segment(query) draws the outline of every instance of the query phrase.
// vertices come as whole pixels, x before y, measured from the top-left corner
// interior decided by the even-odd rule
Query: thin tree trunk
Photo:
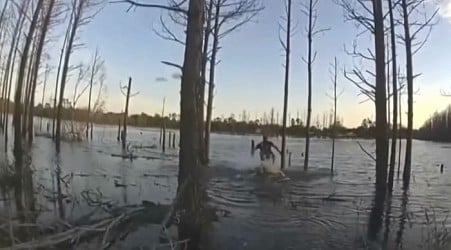
[[[209,83],[208,90],[207,110],[206,119],[205,134],[204,138],[205,142],[204,145],[205,159],[207,163],[209,162],[210,142],[211,123],[212,117],[213,100],[214,96],[215,78],[215,70],[217,53],[219,48],[219,22],[220,10],[221,8],[220,3],[217,3],[215,7],[215,16],[213,32],[213,38],[212,53],[210,61]]]
[[[410,180],[411,170],[411,162],[412,142],[413,120],[413,67],[411,45],[411,39],[407,7],[408,9],[407,0],[402,0],[401,4],[403,12],[403,17],[404,35],[406,55],[406,62],[407,84],[408,103],[407,120],[407,136],[406,141],[405,162],[403,174],[403,184],[405,188],[408,188]]]
[[[96,50],[92,67],[91,72],[90,82],[89,93],[88,108],[88,112],[87,116],[88,116],[86,127],[86,137],[88,140],[89,133],[89,129],[91,117],[91,103],[92,89],[94,77],[96,65],[97,61],[98,51]],[[92,140],[92,136],[91,134],[91,138]]]
[[[286,33],[285,56],[286,56],[285,61],[285,71],[284,94],[284,99],[283,114],[282,129],[281,162],[281,169],[285,169],[286,147],[286,138],[287,116],[288,101],[289,81],[290,58],[291,42],[291,10],[292,0],[287,0],[287,14]]]
[[[22,137],[26,139],[27,131],[27,121],[29,109],[29,106],[31,102],[31,93],[33,81],[34,63],[36,59],[36,38],[35,36],[32,43],[31,52],[29,56],[29,64],[27,68],[27,77],[25,83],[25,89],[21,90],[25,92],[22,93],[23,99],[21,102],[23,101],[23,113],[22,118],[23,116],[22,131]]]
[[[12,85],[12,78],[14,70],[15,60],[16,62],[17,49],[20,39],[24,22],[25,21],[25,17],[24,13],[26,13],[28,9],[30,1],[23,1],[21,6],[19,10],[19,16],[15,25],[14,31],[13,32],[10,50],[8,55],[7,64],[5,71],[6,71],[6,76],[4,77],[5,95],[4,99],[5,105],[4,115],[3,119],[4,119],[3,123],[5,128],[5,136],[4,141],[5,145],[4,149],[6,153],[8,149],[8,134],[10,105],[10,101]]]
[[[36,56],[34,70],[32,78],[32,83],[33,81],[32,88],[31,99],[29,108],[28,125],[28,140],[31,144],[33,140],[33,128],[34,106],[34,102],[37,83],[38,74],[40,66],[41,58],[44,46],[46,41],[46,37],[50,23],[53,11],[54,3],[55,5],[55,0],[49,0],[48,3],[47,11],[45,14],[44,20],[42,24],[41,31],[36,52]],[[44,98],[46,80],[45,78],[44,85],[44,91],[42,99],[42,104],[44,108],[43,98]],[[42,130],[42,117],[40,126]],[[47,78],[47,72],[46,75]]]
[[[206,77],[208,58],[209,40],[211,33],[212,12],[213,12],[214,1],[210,0],[208,6],[207,18],[206,23],[206,28],[204,34],[203,49],[202,54],[201,77],[201,82],[199,88],[199,100],[198,107],[200,115],[199,118],[199,149],[200,157],[201,161],[204,165],[208,163],[208,158],[206,152],[205,137],[204,128],[206,124],[204,124],[204,111],[205,93]]]
[[[42,131],[42,125],[44,113],[45,106],[44,103],[45,99],[45,94],[47,82],[48,75],[49,71],[48,66],[47,64],[47,68],[45,73],[43,89],[42,97],[41,102],[42,107],[40,116],[40,131]]]
[[[199,249],[198,245],[200,240],[201,222],[199,216],[202,207],[201,200],[203,191],[201,187],[200,180],[202,173],[202,169],[199,163],[198,138],[199,128],[197,106],[197,97],[196,86],[200,79],[202,52],[203,11],[205,2],[202,0],[190,0],[189,5],[184,60],[181,86],[180,141],[181,146],[180,150],[179,159],[178,192],[184,192],[180,197],[179,207],[187,212],[181,217],[181,222],[178,228],[180,239],[191,239],[188,243],[188,250]]]
[[[133,78],[129,77],[129,81],[128,83],[126,101],[125,106],[125,110],[123,120],[123,128],[122,145],[122,149],[125,150],[126,148],[127,127],[127,122],[128,112],[130,93],[132,79]]]
[[[376,66],[375,106],[376,106],[376,163],[376,189],[378,192],[385,193],[387,184],[387,174],[388,152],[387,118],[386,92],[385,65],[385,52],[384,27],[382,0],[373,0],[374,27],[374,31]]]
[[[309,13],[308,36],[308,60],[307,64],[308,72],[308,106],[307,111],[306,134],[306,138],[304,160],[304,170],[308,169],[309,158],[310,140],[310,126],[311,122],[312,104],[312,53],[313,23],[313,0],[309,0]]]
[[[397,178],[399,181],[400,173],[401,160],[402,144],[402,104],[402,94],[403,93],[399,92],[399,134],[399,142],[398,159],[398,163]]]
[[[55,89],[53,107],[52,127],[52,138],[55,138],[55,133],[57,113],[57,107],[58,93],[58,89],[60,77],[61,69],[63,61],[63,58],[65,50],[67,39],[68,39],[69,29],[68,29],[66,33],[62,48],[61,49],[60,55],[57,72],[55,84]],[[72,21],[72,16],[70,21],[69,22],[69,26]]]
[[[9,0],[6,0],[3,6],[0,16],[0,31],[4,31],[0,33],[0,37],[3,38],[3,42],[6,42],[6,37],[4,34],[6,31],[6,29],[3,29],[4,22],[5,24],[4,17],[5,13],[8,6]],[[2,112],[0,114],[0,126],[3,131],[4,129],[4,114],[5,104],[4,99],[6,95],[6,84],[3,84],[2,88],[1,97]],[[2,81],[0,82],[4,83],[5,75],[7,79],[7,73],[6,69],[7,65],[6,64],[4,72],[2,76]],[[3,55],[3,45],[0,50],[0,55]]]
[[[334,112],[332,132],[332,144],[331,163],[331,174],[333,174],[334,168],[335,148],[336,129],[337,121],[337,71],[338,73],[337,64],[337,60],[335,56],[334,61]]]
[[[390,162],[389,175],[388,186],[389,192],[392,192],[393,188],[394,172],[395,170],[396,152],[397,130],[398,126],[397,122],[398,116],[398,93],[397,88],[398,90],[397,77],[397,64],[396,41],[396,36],[394,20],[393,11],[394,6],[393,5],[392,0],[388,0],[389,4],[390,26],[391,47],[392,61],[392,81],[393,101],[392,134],[391,149]]]
[[[34,33],[37,23],[39,15],[41,9],[43,4],[43,0],[38,0],[38,2],[32,18],[28,33],[25,42],[19,67],[18,74],[15,97],[14,114],[14,154],[16,161],[22,162],[22,147],[21,124],[21,118],[22,108],[21,97],[24,78],[24,74],[29,52],[33,38]]]
[[[83,9],[83,4],[84,6],[85,1],[78,1],[78,5],[74,5],[73,16],[71,31],[69,37],[65,54],[64,62],[62,70],[61,84],[60,89],[60,94],[59,98],[57,111],[56,128],[56,136],[55,134],[57,152],[59,152],[60,148],[61,133],[62,105],[64,98],[64,93],[69,66],[70,56],[72,52],[73,45],[79,23]]]

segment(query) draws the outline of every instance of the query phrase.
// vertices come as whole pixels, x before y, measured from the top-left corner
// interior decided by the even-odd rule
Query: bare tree
[[[43,84],[42,96],[41,103],[42,107],[40,117],[40,131],[42,131],[42,125],[44,113],[43,114],[45,106],[44,101],[46,89],[47,82],[48,76],[51,70],[49,65],[47,63],[46,67],[44,79]]]
[[[29,53],[35,30],[38,21],[39,15],[43,5],[43,0],[39,0],[36,7],[33,11],[33,15],[22,52],[18,73],[14,103],[15,103],[14,108],[13,120],[14,124],[14,155],[17,162],[18,166],[21,166],[22,160],[22,146],[21,123],[22,105],[21,101],[22,97],[22,90],[24,79],[24,75]]]
[[[200,114],[199,121],[201,131],[205,131],[199,135],[199,151],[201,155],[201,160],[203,164],[207,164],[209,160],[209,155],[210,135],[214,93],[215,79],[215,71],[216,67],[219,63],[217,56],[220,48],[219,43],[221,39],[250,21],[257,15],[262,8],[261,0],[210,0],[204,5],[206,24],[203,35],[203,54],[202,61],[201,78],[197,88],[198,96],[199,97],[197,102],[198,108]],[[176,34],[170,30],[163,18],[161,18],[161,30],[155,33],[164,39],[176,42],[179,44],[184,45],[183,39],[178,38]],[[182,11],[173,11],[168,13],[171,21],[180,26],[186,26],[186,12]],[[206,117],[204,125],[205,86],[208,82],[208,93]],[[169,0],[169,6],[180,8],[185,1],[179,3],[174,0]],[[163,63],[180,68],[177,64],[166,62]],[[209,60],[209,74],[207,82],[207,66]],[[210,43],[211,37],[212,39],[211,46]]]
[[[338,98],[343,92],[337,94],[337,85],[338,69],[338,65],[336,57],[334,59],[333,70],[332,75],[333,75],[332,79],[333,85],[333,96],[329,96],[333,101],[333,113],[332,117],[333,121],[331,123],[329,127],[333,128],[332,129],[332,142],[331,163],[331,173],[332,175],[334,170],[335,152],[336,128],[337,128],[337,102]]]
[[[102,113],[103,110],[105,105],[105,101],[106,95],[105,97],[106,91],[106,87],[104,84],[106,78],[105,67],[102,67],[100,71],[101,72],[99,76],[99,85],[96,99],[93,106],[92,111],[94,113]],[[93,135],[94,119],[90,119],[90,135],[92,141]]]
[[[406,149],[403,176],[403,182],[405,189],[409,186],[411,171],[411,156],[412,146],[413,124],[413,81],[415,77],[413,71],[413,55],[417,52],[424,46],[435,23],[435,18],[438,12],[437,8],[432,14],[428,16],[425,11],[419,8],[424,7],[426,0],[401,0],[402,18],[401,24],[402,23],[404,30],[404,36],[399,36],[404,43],[405,47],[406,63],[407,97],[407,128]],[[420,33],[426,29],[426,35],[423,39],[419,38]],[[414,15],[419,16],[416,19]]]
[[[72,25],[72,21],[73,15],[70,15],[70,19],[68,24],[68,28],[64,37],[62,48],[61,47],[59,61],[57,68],[57,73],[55,83],[55,89],[53,103],[53,107],[52,128],[52,138],[55,138],[55,133],[57,114],[57,109],[58,91],[60,76],[63,61],[65,53],[66,44],[69,36],[70,31],[69,27]]]
[[[180,239],[190,239],[188,249],[196,249],[199,237],[200,227],[199,221],[194,217],[201,208],[201,183],[200,185],[201,168],[199,163],[198,138],[198,126],[196,102],[198,95],[196,92],[196,85],[200,77],[202,54],[202,33],[204,21],[203,17],[203,13],[205,1],[201,0],[189,0],[189,4],[187,24],[186,42],[181,85],[181,102],[180,125],[180,143],[179,166],[179,186],[178,188],[179,192],[184,191],[180,201],[180,207],[185,208],[187,212],[182,218],[179,230]]]
[[[8,134],[9,118],[10,104],[10,100],[12,85],[13,74],[18,45],[19,43],[25,19],[25,15],[28,9],[30,1],[23,0],[18,8],[18,15],[17,20],[14,26],[14,30],[13,30],[10,49],[8,55],[3,83],[5,88],[3,99],[5,108],[3,118],[3,123],[5,127],[5,136],[4,141],[5,145],[4,149],[6,153],[8,149]]]
[[[303,6],[302,12],[308,17],[308,25],[306,29],[307,34],[308,48],[308,57],[306,61],[303,57],[303,61],[307,63],[308,77],[308,91],[307,112],[306,131],[305,138],[306,138],[304,158],[304,170],[308,169],[309,158],[310,138],[311,115],[312,111],[312,80],[313,82],[312,67],[315,61],[317,53],[313,51],[313,40],[315,36],[322,33],[328,29],[317,29],[316,24],[318,16],[317,13],[317,5],[320,0],[308,0],[308,4],[304,3],[302,4]]]
[[[44,12],[44,18],[41,27],[39,39],[37,47],[36,54],[34,69],[32,79],[31,96],[29,105],[28,128],[28,140],[30,144],[33,140],[33,126],[34,106],[34,102],[37,83],[38,74],[40,66],[42,53],[46,40],[46,38],[50,24],[56,0],[49,0],[46,8]]]
[[[89,85],[89,89],[88,110],[88,114],[86,126],[86,137],[88,140],[89,136],[89,134],[90,122],[92,126],[91,109],[91,104],[92,88],[95,83],[95,79],[98,74],[100,73],[104,63],[100,58],[98,54],[98,50],[96,48],[96,51],[94,55],[93,60],[91,67],[91,72]],[[92,130],[91,132],[91,141],[92,139]]]
[[[286,146],[286,138],[287,116],[288,102],[289,80],[290,59],[291,41],[291,34],[292,30],[291,23],[291,10],[292,2],[293,1],[289,0],[284,1],[285,5],[285,14],[286,16],[282,18],[286,23],[285,29],[282,24],[279,24],[279,33],[282,29],[286,34],[286,38],[284,42],[279,34],[279,39],[282,46],[285,52],[285,70],[284,91],[284,101],[283,110],[282,133],[281,158],[281,167],[283,170],[285,166]]]
[[[356,51],[354,46],[353,55],[356,55],[375,64],[375,73],[367,71],[368,74],[375,78],[375,85],[372,85],[366,78],[362,71],[357,69],[352,70],[352,75],[358,80],[356,80],[345,71],[345,77],[356,85],[361,91],[365,95],[371,100],[375,102],[376,116],[376,155],[375,159],[376,163],[376,190],[380,193],[385,193],[387,184],[388,143],[387,122],[387,111],[385,63],[384,18],[382,0],[373,0],[371,5],[366,1],[362,0],[358,0],[353,3],[349,0],[341,0],[340,4],[345,11],[347,20],[352,20],[358,25],[364,27],[365,32],[368,31],[374,36],[375,48],[374,53],[368,48],[369,56]]]
[[[390,30],[391,52],[392,60],[391,64],[392,68],[392,82],[393,100],[393,104],[392,131],[390,161],[389,168],[388,187],[390,193],[393,189],[393,183],[395,167],[396,155],[396,146],[398,126],[397,122],[398,120],[398,85],[397,81],[398,77],[397,70],[397,63],[396,40],[395,21],[393,12],[395,7],[392,0],[388,0],[388,4],[390,20]]]
[[[127,119],[128,115],[129,101],[130,97],[136,96],[140,93],[138,91],[137,93],[130,95],[132,79],[133,78],[129,77],[128,85],[126,86],[121,87],[121,89],[122,93],[126,96],[125,109],[123,119],[123,129],[121,138],[122,144],[122,149],[124,150],[126,149],[126,145],[127,127]],[[123,92],[123,89],[126,89],[126,92]]]
[[[58,105],[57,109],[56,130],[55,138],[57,151],[59,151],[60,147],[61,133],[61,121],[62,107],[66,82],[69,69],[69,64],[71,55],[73,51],[77,46],[77,44],[74,44],[78,29],[90,22],[97,12],[93,14],[87,13],[91,10],[98,8],[102,3],[101,1],[81,0],[72,0],[71,21],[72,21],[69,26],[70,31],[67,42],[66,46],[63,66],[62,70],[60,91]]]
[[[80,86],[86,79],[88,75],[89,68],[81,63],[76,67],[78,70],[77,79],[76,79],[73,96],[72,100],[71,111],[71,132],[73,136],[76,136],[76,138],[81,138],[78,128],[76,130],[74,124],[76,107],[79,100],[87,90],[90,87],[89,83],[83,86],[82,87],[80,91]]]

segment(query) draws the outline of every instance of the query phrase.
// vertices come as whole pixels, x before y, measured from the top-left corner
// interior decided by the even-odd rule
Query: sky
[[[161,39],[152,29],[160,29],[160,16],[168,14],[161,10],[140,8],[126,12],[129,6],[125,4],[110,3],[86,26],[82,27],[79,38],[85,44],[84,48],[76,51],[71,59],[72,64],[83,62],[88,63],[96,49],[105,61],[107,70],[105,103],[107,111],[118,112],[123,109],[125,98],[119,90],[120,84],[125,84],[132,76],[132,93],[140,92],[130,100],[129,114],[142,113],[152,114],[161,112],[163,98],[166,99],[166,112],[179,114],[180,104],[180,80],[172,76],[179,71],[160,62],[169,61],[182,64],[184,48],[179,44]],[[251,119],[259,118],[274,108],[282,117],[284,73],[284,53],[279,42],[279,21],[284,12],[283,0],[263,0],[264,9],[250,22],[220,40],[219,64],[216,73],[216,83],[213,117],[228,117],[233,113],[238,119],[243,110],[247,111]],[[366,97],[360,96],[357,88],[343,77],[343,70],[359,63],[344,52],[344,46],[350,48],[360,30],[351,22],[345,22],[342,9],[330,0],[319,0],[317,27],[330,29],[313,40],[313,47],[317,52],[317,59],[313,66],[313,123],[319,117],[322,122],[323,113],[331,111],[333,101],[326,95],[332,93],[331,64],[336,56],[339,64],[338,89],[343,92],[338,101],[337,113],[343,120],[345,126],[353,127],[359,125],[365,117],[374,119],[374,103],[364,102]],[[451,90],[451,0],[428,2],[429,9],[440,7],[438,23],[434,28],[426,45],[414,58],[414,73],[422,73],[414,82],[417,93],[414,98],[414,127],[418,128],[433,112],[442,110],[450,103],[451,99],[440,95],[440,90]],[[307,19],[301,12],[300,0],[293,0],[293,22],[298,24],[292,39],[292,50],[288,108],[290,117],[304,119],[307,104],[307,67],[302,59],[307,53],[307,40],[305,34]],[[358,40],[361,51],[375,46],[369,37],[361,36]],[[49,53],[56,65],[60,43],[55,41],[50,48],[56,53]],[[170,25],[183,39],[182,28]],[[73,91],[73,84],[69,84],[65,96],[70,96]],[[398,46],[400,57],[403,57],[403,46]],[[85,103],[88,96],[83,96],[78,103]],[[401,59],[399,67],[404,71],[405,64]],[[164,0],[148,1],[165,4]],[[373,70],[373,65],[367,65],[369,70]],[[166,77],[167,81],[161,81],[157,79]],[[407,120],[403,110],[403,122]],[[50,97],[50,91],[46,96],[47,101]],[[406,96],[402,102],[406,106]]]

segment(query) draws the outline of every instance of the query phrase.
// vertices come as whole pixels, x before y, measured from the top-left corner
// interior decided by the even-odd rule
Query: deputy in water
[[[260,157],[262,161],[270,158],[274,161],[273,162],[275,161],[275,156],[271,149],[274,148],[280,155],[281,153],[281,152],[278,147],[274,145],[274,143],[268,140],[267,136],[264,135],[263,137],[263,141],[256,145],[255,148],[260,150]]]

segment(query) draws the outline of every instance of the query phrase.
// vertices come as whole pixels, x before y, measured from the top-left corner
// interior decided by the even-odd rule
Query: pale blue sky
[[[182,63],[183,47],[175,43],[162,40],[152,31],[152,27],[159,27],[159,16],[165,11],[146,9],[139,9],[127,13],[128,4],[108,4],[84,30],[79,36],[87,47],[76,52],[71,60],[73,64],[83,61],[88,62],[97,47],[107,66],[107,93],[106,110],[117,112],[122,109],[124,99],[119,90],[119,82],[125,83],[130,75],[133,79],[133,89],[141,93],[130,101],[130,114],[143,112],[151,114],[161,111],[162,98],[166,96],[167,112],[179,112],[179,95],[180,81],[171,77],[177,70],[159,63],[163,60]],[[278,38],[278,21],[283,12],[283,2],[279,0],[263,0],[265,9],[252,21],[222,40],[219,55],[221,62],[217,68],[214,116],[228,116],[233,112],[237,118],[244,109],[251,113],[251,118],[260,117],[273,107],[277,110],[282,110],[283,90],[283,64],[284,58]],[[415,72],[423,72],[422,76],[416,80],[415,84],[420,90],[415,102],[415,127],[419,127],[431,112],[444,108],[449,102],[448,98],[440,97],[440,89],[451,89],[451,25],[450,21],[451,0],[443,0],[439,24],[434,28],[429,41],[422,51],[417,54],[414,61]],[[318,54],[313,73],[313,110],[314,118],[330,110],[332,102],[325,94],[332,88],[329,73],[330,63],[336,55],[341,68],[353,66],[353,60],[343,52],[343,45],[350,46],[355,38],[356,28],[352,23],[345,23],[341,9],[330,0],[320,0],[318,24],[318,28],[331,28],[331,30],[315,39],[314,44]],[[292,39],[292,55],[289,108],[292,117],[296,117],[297,110],[302,115],[306,107],[307,77],[305,64],[301,59],[307,52],[306,39],[303,33],[307,18],[300,13],[300,1],[295,0],[293,5],[294,21],[299,23],[297,33]],[[365,98],[357,96],[359,90],[339,74],[339,89],[344,89],[344,93],[339,100],[338,114],[343,117],[346,126],[357,126],[364,117],[373,117],[374,108],[371,103],[358,104]],[[360,39],[361,48],[373,47],[371,39]],[[157,77],[167,77],[167,82],[156,82]],[[73,88],[70,84],[65,95],[69,96]],[[54,48],[61,46],[55,42]]]

